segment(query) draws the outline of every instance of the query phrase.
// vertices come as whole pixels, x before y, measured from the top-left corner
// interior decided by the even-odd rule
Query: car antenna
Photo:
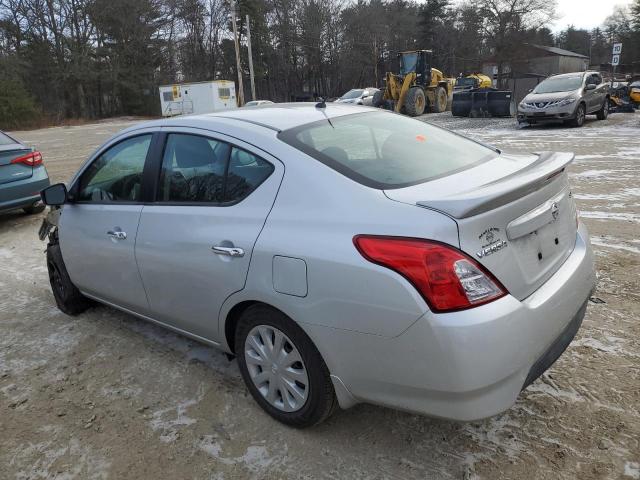
[[[321,109],[321,111],[333,129],[334,127],[330,119],[327,115],[325,111],[326,107],[326,102],[324,97],[320,97],[320,102],[316,103],[315,106],[316,109]]]

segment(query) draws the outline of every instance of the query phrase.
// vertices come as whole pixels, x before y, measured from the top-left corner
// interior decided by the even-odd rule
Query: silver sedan
[[[247,387],[259,405],[279,421],[302,428],[325,420],[338,405],[344,409],[362,401],[445,418],[470,420],[494,415],[512,406],[519,394],[559,357],[578,331],[595,279],[587,231],[578,218],[566,170],[574,155],[565,153],[510,155],[432,125],[385,111],[321,103],[317,104],[283,104],[143,123],[121,132],[95,151],[68,185],[52,185],[41,194],[51,210],[41,230],[41,239],[48,237],[47,264],[57,307],[75,316],[97,301],[159,324],[236,356]]]

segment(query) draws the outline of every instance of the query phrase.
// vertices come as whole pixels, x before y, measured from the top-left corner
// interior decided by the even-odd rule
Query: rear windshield
[[[361,89],[352,89],[346,93],[341,97],[339,98],[344,99],[349,99],[358,98],[362,95],[364,91]]]
[[[495,157],[498,153],[490,148],[453,133],[418,120],[381,111],[348,115],[303,125],[280,133],[279,138],[350,178],[364,185],[380,189],[402,188],[452,174],[471,167]]]
[[[0,145],[6,145],[15,144],[18,143],[7,135],[2,132],[0,132]]]
[[[575,76],[573,77],[553,77],[545,80],[535,87],[533,93],[545,93],[566,92],[575,90],[581,87],[582,83],[582,76]]]

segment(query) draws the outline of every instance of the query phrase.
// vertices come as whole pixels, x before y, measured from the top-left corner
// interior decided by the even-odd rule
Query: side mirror
[[[596,89],[597,85],[593,83],[586,84],[585,91],[588,91]]]
[[[41,198],[44,204],[50,206],[60,206],[67,202],[67,189],[64,183],[59,183],[50,186],[40,192]]]

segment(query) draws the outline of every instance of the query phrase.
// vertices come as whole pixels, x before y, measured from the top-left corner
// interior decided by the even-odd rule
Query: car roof
[[[592,71],[584,71],[582,72],[573,72],[555,75],[554,76],[548,78],[566,78],[571,77],[582,76],[588,74],[598,73],[600,72]]]
[[[235,120],[245,122],[248,126],[257,125],[277,131],[281,131],[317,121],[329,119],[356,113],[371,112],[373,108],[350,105],[326,103],[325,109],[316,107],[317,102],[264,104],[256,108],[245,109],[241,108],[198,115],[180,116],[145,123],[137,125],[130,129],[137,129],[149,127],[178,126],[201,126],[208,122],[215,123],[215,120]]]

